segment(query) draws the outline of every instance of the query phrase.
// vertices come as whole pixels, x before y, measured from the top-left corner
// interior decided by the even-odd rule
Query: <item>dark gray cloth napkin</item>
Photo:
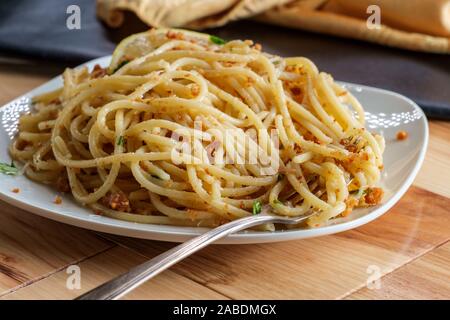
[[[409,97],[421,106],[430,118],[450,119],[450,56],[413,52],[385,47],[364,42],[321,35],[249,21],[239,21],[220,28],[206,31],[228,39],[238,38],[255,40],[263,45],[264,50],[284,56],[306,56],[315,62],[321,70],[331,73],[335,79],[382,88],[398,92]],[[104,26],[95,16],[95,0],[44,0],[38,1],[12,0],[0,0],[0,54],[45,60],[53,63],[60,62],[72,66],[97,57],[111,54],[117,42],[127,35],[148,28],[129,15],[124,26],[116,30],[112,30]],[[66,25],[66,21],[69,16],[66,12],[67,7],[74,4],[80,6],[81,20],[81,30],[69,30]]]

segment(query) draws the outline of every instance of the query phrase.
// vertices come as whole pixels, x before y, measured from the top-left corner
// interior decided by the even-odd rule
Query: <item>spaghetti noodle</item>
[[[383,165],[384,138],[364,129],[364,111],[361,105],[346,89],[335,83],[330,75],[318,71],[315,65],[305,57],[283,58],[261,52],[261,48],[250,41],[233,40],[225,43],[207,35],[179,30],[156,29],[142,35],[146,41],[145,50],[130,45],[125,53],[113,57],[114,67],[108,71],[97,66],[90,72],[86,68],[68,69],[63,73],[64,85],[61,89],[35,97],[34,112],[21,116],[19,124],[19,134],[10,147],[11,157],[25,163],[25,173],[30,179],[57,186],[60,191],[72,193],[76,201],[92,208],[95,212],[119,219],[144,223],[203,226],[214,226],[270,208],[270,213],[288,216],[298,216],[314,211],[318,212],[306,222],[311,227],[322,225],[331,219],[349,214],[353,207],[375,205],[381,200],[382,190],[376,187]],[[264,229],[273,230],[274,225],[266,225]]]

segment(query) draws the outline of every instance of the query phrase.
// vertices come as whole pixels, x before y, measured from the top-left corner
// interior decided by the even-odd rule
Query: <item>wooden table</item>
[[[125,297],[137,299],[336,299],[420,299],[450,299],[450,122],[430,121],[430,142],[425,162],[413,186],[395,207],[379,219],[360,228],[339,234],[312,239],[260,245],[220,245],[210,246],[155,278]],[[170,248],[175,244],[134,239],[93,232],[48,220],[0,202],[0,299],[71,299],[105,282],[133,266]],[[0,63],[0,106],[63,71],[56,67],[37,65],[8,65]],[[67,290],[67,267],[78,264],[81,271],[81,289]],[[380,282],[371,283],[377,274],[381,275]]]

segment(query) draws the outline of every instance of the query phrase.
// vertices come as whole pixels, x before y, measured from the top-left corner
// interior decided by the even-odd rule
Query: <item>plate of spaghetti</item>
[[[270,224],[229,236],[221,243],[245,243],[268,242],[313,237],[352,229],[371,221],[390,209],[409,188],[423,161],[428,139],[427,120],[420,108],[408,98],[389,91],[335,81],[330,74],[319,71],[313,62],[303,57],[284,58],[264,52],[261,46],[249,40],[225,40],[211,35],[176,29],[154,29],[125,38],[111,56],[100,58],[73,69],[66,69],[62,75],[1,108],[0,198],[21,208],[48,218],[94,230],[141,238],[169,241],[182,241],[229,221],[263,212],[276,215],[297,216],[314,213],[305,223],[290,227]]]

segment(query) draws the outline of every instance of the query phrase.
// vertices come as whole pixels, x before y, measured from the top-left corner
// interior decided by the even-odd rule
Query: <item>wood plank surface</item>
[[[448,212],[450,200],[446,198],[418,188],[412,188],[397,205],[386,214],[373,222],[354,230],[334,235],[311,239],[269,244],[243,245],[213,245],[173,267],[174,271],[234,299],[330,299],[343,297],[366,285],[370,268],[375,267],[384,275],[450,239],[450,216]],[[106,235],[111,240],[133,249],[149,257],[154,256],[171,248],[174,244]]]
[[[450,242],[446,243],[429,253],[410,263],[403,266],[396,272],[388,275],[381,280],[379,289],[372,289],[364,288],[345,298],[348,299],[446,299],[450,299],[450,278],[449,274],[450,262]]]
[[[68,289],[67,283],[69,275],[65,269],[51,275],[22,289],[3,296],[1,299],[72,299],[96,287],[122,273],[134,266],[145,261],[145,257],[133,251],[117,246],[78,264],[80,271],[80,289]],[[146,283],[127,295],[126,299],[226,299],[228,298],[182,276],[176,274],[171,271],[167,271],[154,279]]]
[[[60,66],[54,66],[50,64],[34,63],[18,63],[10,64],[6,62],[2,62],[0,65],[0,106],[1,106],[10,101],[44,83],[64,71],[64,68]]]
[[[1,201],[0,222],[0,295],[17,288],[32,283],[69,265],[85,259],[114,246],[112,243],[86,230],[66,225],[25,212]]]
[[[438,194],[448,197],[450,197],[450,122],[436,121],[429,121],[429,128],[430,136],[428,148],[425,160],[421,169],[414,183],[415,185]]]

